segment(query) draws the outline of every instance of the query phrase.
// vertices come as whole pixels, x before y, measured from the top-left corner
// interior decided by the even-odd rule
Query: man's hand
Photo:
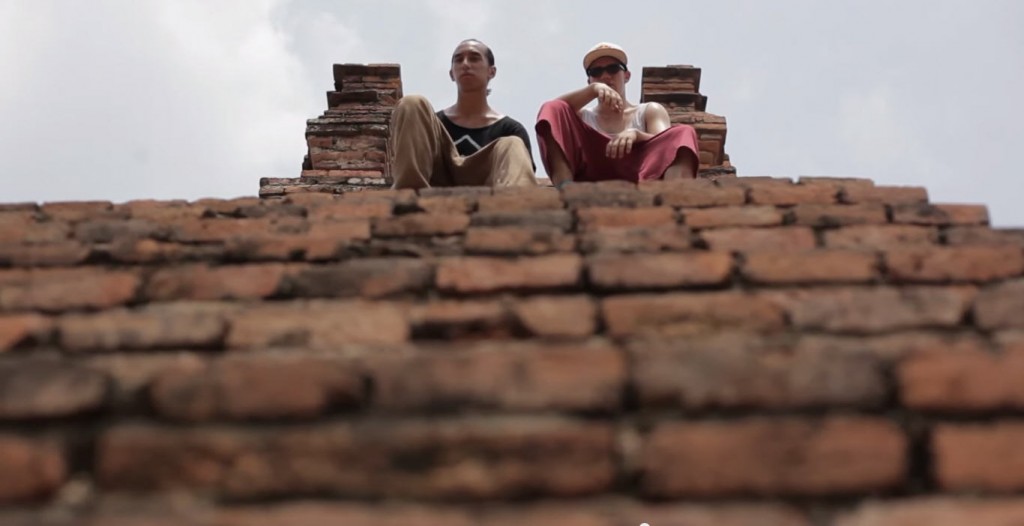
[[[608,144],[606,148],[606,153],[607,157],[614,159],[622,158],[629,154],[632,150],[633,145],[637,142],[637,129],[627,129],[614,136]]]
[[[621,96],[613,89],[607,85],[599,82],[595,82],[590,85],[594,91],[594,93],[599,105],[609,108],[617,112],[621,112],[623,108],[623,101]]]

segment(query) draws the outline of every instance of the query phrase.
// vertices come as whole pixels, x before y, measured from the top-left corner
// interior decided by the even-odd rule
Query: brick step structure
[[[262,198],[277,198],[296,193],[341,193],[391,187],[390,160],[392,155],[388,138],[390,113],[403,93],[399,66],[394,64],[335,64],[334,68],[335,90],[327,93],[328,107],[324,114],[307,122],[306,137],[308,150],[299,178],[261,178],[259,194]],[[699,177],[712,178],[734,176],[736,172],[724,150],[726,134],[726,121],[724,117],[705,112],[707,97],[699,93],[701,69],[688,66],[643,67],[641,102],[660,102],[668,109],[672,123],[694,125],[700,141]]]
[[[445,525],[858,526],[1020,524],[1024,514],[1024,390],[1024,230],[992,229],[984,206],[930,204],[924,188],[878,186],[861,179],[736,178],[637,184],[615,182],[526,189],[460,188],[293,194],[281,199],[0,204],[0,525]]]

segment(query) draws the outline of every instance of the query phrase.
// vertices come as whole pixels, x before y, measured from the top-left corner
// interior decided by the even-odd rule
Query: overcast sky
[[[880,184],[927,186],[933,202],[988,204],[995,226],[1024,227],[1024,166],[1018,155],[1024,148],[1024,2],[1013,0],[943,1],[819,0],[649,1],[612,1],[345,0],[0,0],[0,202],[105,199],[231,197],[257,194],[259,177],[297,177],[303,155],[305,120],[325,111],[333,63],[401,63],[405,93],[423,93],[439,108],[453,103],[456,90],[447,75],[451,51],[460,40],[474,36],[489,44],[496,54],[498,73],[492,84],[492,106],[532,127],[541,102],[585,84],[581,55],[597,41],[616,41],[628,51],[634,72],[645,65],[692,64],[703,68],[701,92],[709,97],[708,111],[728,118],[727,150],[741,175],[868,177]],[[638,74],[626,89],[636,103],[641,81]]]

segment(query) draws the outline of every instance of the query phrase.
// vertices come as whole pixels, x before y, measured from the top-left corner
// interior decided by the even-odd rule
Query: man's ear
[[[454,82],[455,80],[454,76],[453,69],[449,69],[449,76],[451,80],[452,81]]]
[[[631,72],[629,71],[625,71],[624,74],[624,82],[628,82],[630,80],[631,76]]]
[[[496,66],[489,66],[489,74],[488,79],[493,79],[496,75]]]

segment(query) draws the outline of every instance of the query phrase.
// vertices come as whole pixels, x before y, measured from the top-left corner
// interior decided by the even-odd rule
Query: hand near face
[[[631,152],[637,138],[637,129],[627,129],[613,137],[606,147],[606,156],[613,159],[623,158]]]
[[[607,85],[599,82],[595,82],[590,85],[595,89],[595,94],[599,104],[616,112],[621,112],[623,108],[623,101],[620,95],[613,89]]]

